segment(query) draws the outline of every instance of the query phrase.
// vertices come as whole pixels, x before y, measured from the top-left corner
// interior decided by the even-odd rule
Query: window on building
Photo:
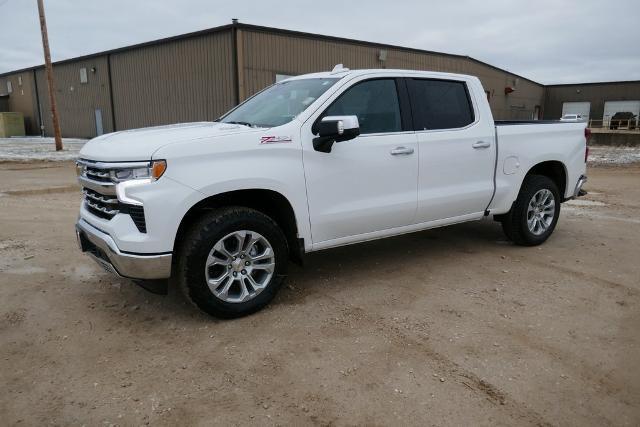
[[[80,68],[80,83],[84,84],[88,82],[87,69],[83,67],[84,68]]]
[[[23,84],[22,76],[18,76],[18,85],[20,86],[24,85]]]
[[[361,134],[398,132],[402,130],[400,109],[395,80],[391,79],[378,79],[361,82],[350,88],[345,92],[323,113],[323,117],[329,116],[356,115],[359,121]]]
[[[7,89],[8,93],[12,93],[13,92],[12,83],[11,81],[7,81]]]
[[[421,79],[408,79],[409,89],[413,112],[414,128],[418,130],[426,130],[449,129],[465,127],[474,121],[474,113],[465,82]]]

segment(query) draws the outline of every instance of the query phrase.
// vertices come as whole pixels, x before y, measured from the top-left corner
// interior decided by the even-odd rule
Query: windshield
[[[287,81],[275,84],[254,96],[218,120],[224,123],[233,123],[256,127],[273,127],[282,125],[289,122],[303,111],[334,84],[339,78],[312,78]]]

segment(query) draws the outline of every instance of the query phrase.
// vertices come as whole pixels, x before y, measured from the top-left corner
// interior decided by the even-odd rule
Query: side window
[[[321,116],[357,115],[359,121],[361,134],[392,132],[402,132],[401,116],[395,79],[376,79],[358,83],[344,92]]]
[[[473,109],[465,82],[454,81],[419,79],[408,79],[409,90],[411,101],[415,130],[451,129],[465,127],[475,121]]]

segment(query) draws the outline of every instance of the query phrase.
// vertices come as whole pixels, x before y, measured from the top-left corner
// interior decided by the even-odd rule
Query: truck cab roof
[[[476,77],[468,75],[460,74],[431,71],[422,71],[399,69],[357,69],[353,70],[346,68],[336,68],[332,71],[304,74],[283,79],[279,83],[296,80],[315,78],[334,78],[355,77],[370,75],[408,77],[437,78],[448,78],[456,80],[462,80],[475,79]]]

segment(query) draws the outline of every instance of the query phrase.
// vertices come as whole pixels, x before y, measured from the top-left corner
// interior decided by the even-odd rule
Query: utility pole
[[[39,15],[42,39],[45,60],[45,64],[47,79],[51,110],[54,132],[56,152],[63,149],[62,145],[61,134],[58,118],[56,102],[54,93],[55,91],[49,45],[44,8],[43,0],[37,0]]]

